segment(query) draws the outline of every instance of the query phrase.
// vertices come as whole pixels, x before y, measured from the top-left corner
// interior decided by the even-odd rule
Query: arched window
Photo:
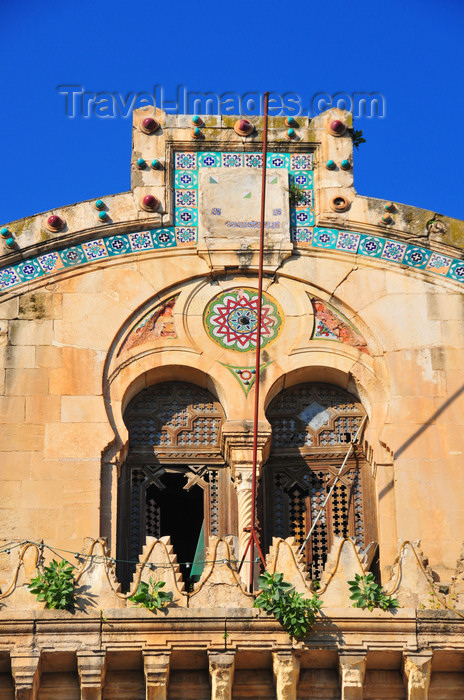
[[[169,382],[148,387],[131,400],[123,416],[129,432],[129,453],[119,479],[118,530],[118,558],[136,562],[148,536],[159,537],[169,534],[179,562],[193,562],[210,535],[223,535],[230,525],[227,521],[227,508],[219,509],[224,500],[230,498],[230,480],[219,449],[220,433],[224,415],[219,402],[206,390],[185,382]],[[134,567],[133,563],[126,566],[121,564],[118,571],[119,578],[127,584]],[[181,567],[188,577],[192,570]]]
[[[272,442],[270,458],[263,471],[264,487],[264,513],[266,546],[270,545],[272,538],[294,536],[297,543],[301,547],[347,453],[349,444],[366,414],[362,405],[353,395],[336,386],[320,383],[300,384],[281,393],[268,405],[267,416],[272,427]],[[373,487],[371,475],[360,446],[357,445],[349,457],[334,491],[321,516],[305,549],[306,562],[313,578],[320,578],[334,535],[354,537],[362,548],[375,539],[375,521],[373,505]]]

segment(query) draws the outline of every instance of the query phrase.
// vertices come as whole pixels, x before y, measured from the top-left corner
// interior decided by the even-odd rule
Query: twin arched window
[[[124,415],[129,434],[129,454],[120,476],[118,512],[118,558],[133,562],[137,561],[147,536],[170,535],[179,562],[193,562],[193,569],[182,566],[184,574],[199,573],[201,566],[195,568],[195,561],[203,558],[203,544],[212,535],[237,534],[237,503],[229,466],[224,461],[219,448],[220,435],[224,414],[219,402],[205,389],[183,382],[170,382],[152,386],[144,390],[129,403]],[[269,547],[273,536],[292,537],[301,545],[347,452],[349,442],[361,423],[365,412],[360,402],[345,390],[328,384],[312,383],[298,385],[280,393],[269,405],[267,413],[272,429],[272,443],[270,459],[263,469],[259,495],[259,509],[264,547]],[[365,460],[358,446],[352,454],[305,550],[306,562],[314,578],[320,575],[334,535],[355,536],[361,546],[375,538],[374,519],[371,514],[372,486]],[[120,565],[119,578],[127,583],[134,564]]]

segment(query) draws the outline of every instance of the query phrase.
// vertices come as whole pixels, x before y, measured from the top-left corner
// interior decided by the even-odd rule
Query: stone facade
[[[262,118],[253,119],[255,130],[245,138],[234,131],[235,117],[201,117],[199,138],[194,138],[191,118],[157,114],[158,129],[146,129],[147,112],[134,113],[131,191],[69,206],[9,224],[2,232],[0,282],[1,497],[0,502],[0,698],[249,698],[462,698],[464,689],[463,565],[464,491],[462,487],[464,352],[464,223],[408,206],[360,196],[354,189],[350,114],[334,109],[312,120],[299,117],[295,138],[288,139],[284,118],[269,119],[258,450],[261,535],[269,572],[281,572],[303,595],[312,595],[310,577],[321,579],[322,614],[306,641],[293,641],[274,619],[253,608],[253,594],[247,590],[249,563],[237,566],[246,549],[250,519],[262,140]],[[45,610],[26,587],[38,568],[57,556],[76,564],[76,612]],[[393,612],[352,609],[347,581],[371,567],[402,606]],[[129,594],[151,577],[165,582],[174,604],[155,615],[128,602]],[[361,432],[338,487],[308,545],[303,540],[358,428]],[[203,517],[203,571],[186,586],[195,551],[189,551]]]

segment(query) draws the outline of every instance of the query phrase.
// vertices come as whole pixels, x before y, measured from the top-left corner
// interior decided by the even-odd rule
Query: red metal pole
[[[254,565],[254,548],[255,542],[262,561],[263,557],[256,535],[256,491],[257,469],[258,425],[259,396],[260,382],[261,326],[264,248],[265,212],[266,178],[267,140],[268,108],[269,92],[264,92],[263,153],[262,176],[260,234],[258,276],[257,334],[256,339],[255,382],[254,421],[253,452],[252,465],[252,505],[250,535],[250,569],[249,590],[253,591]]]

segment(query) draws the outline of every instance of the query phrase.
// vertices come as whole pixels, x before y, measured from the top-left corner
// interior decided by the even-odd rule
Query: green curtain
[[[198,540],[195,553],[191,571],[191,577],[194,581],[198,581],[204,568],[205,549],[204,538],[204,521],[203,521]]]

